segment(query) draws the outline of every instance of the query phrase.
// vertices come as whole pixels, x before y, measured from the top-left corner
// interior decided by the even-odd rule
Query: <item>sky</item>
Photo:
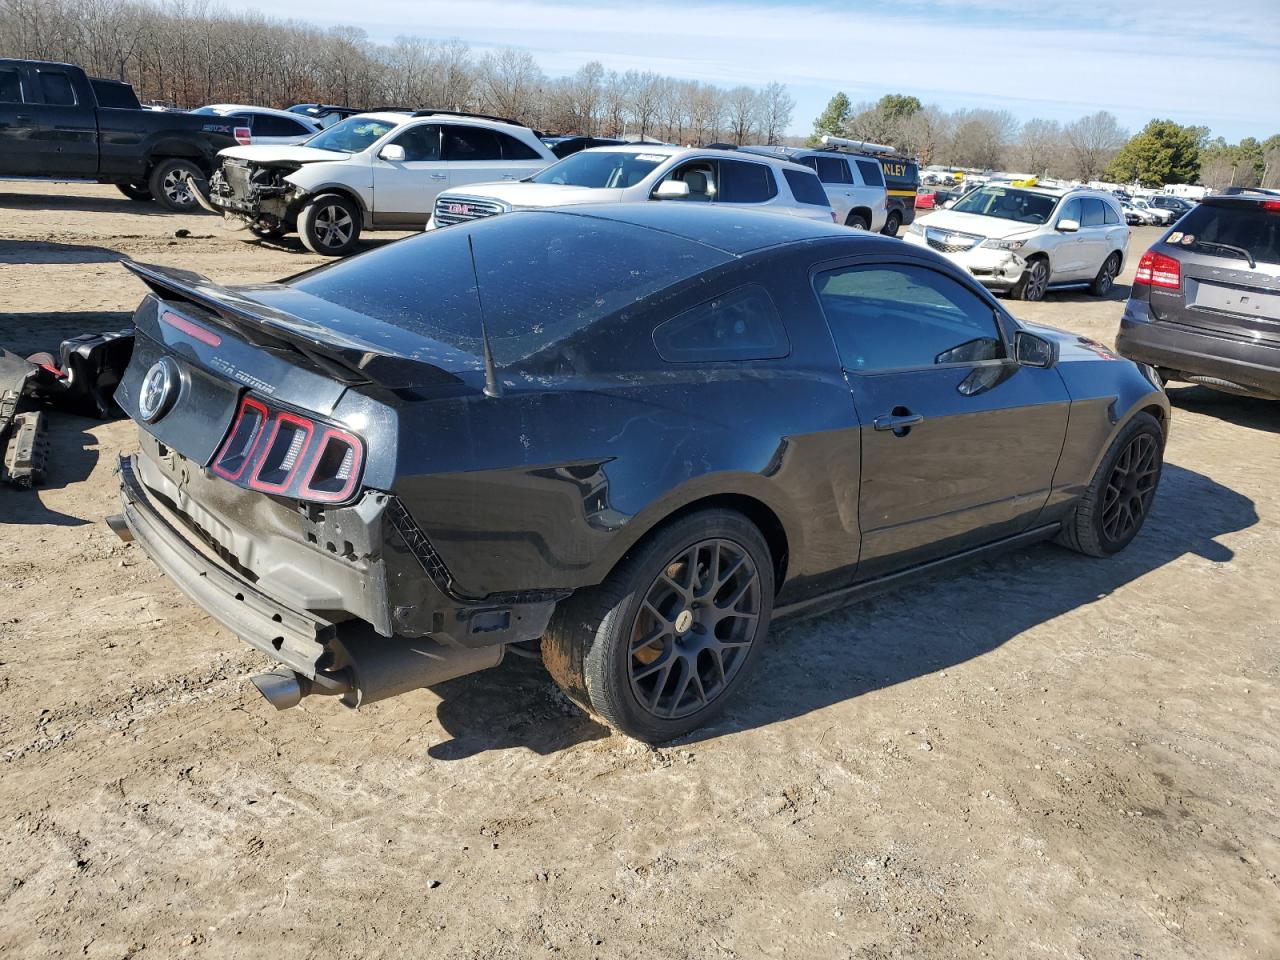
[[[362,27],[373,41],[389,42],[401,34],[431,39],[460,38],[479,50],[510,45],[528,50],[550,76],[566,74],[594,59],[615,70],[638,69],[723,85],[785,83],[797,104],[790,133],[807,134],[830,96],[842,89],[855,104],[890,92],[910,94],[946,109],[981,107],[1008,110],[1021,120],[1039,117],[1067,122],[1100,109],[1110,110],[1133,133],[1155,116],[1207,127],[1231,141],[1280,133],[1280,0],[1159,0],[911,0],[837,3],[818,0],[664,0],[625,4],[595,0],[368,0],[357,6],[346,0],[271,0],[253,5],[231,0],[227,6],[328,26],[340,24]]]

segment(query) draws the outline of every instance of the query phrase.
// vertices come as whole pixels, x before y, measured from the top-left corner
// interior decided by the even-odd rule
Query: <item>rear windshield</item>
[[[529,178],[530,182],[590,188],[625,188],[639,183],[659,164],[669,158],[665,155],[653,153],[585,150],[568,156]]]
[[[1261,204],[1249,202],[1237,204],[1200,203],[1178,221],[1177,230],[1184,235],[1180,245],[1189,246],[1199,253],[1238,259],[1237,255],[1214,244],[1223,244],[1245,250],[1258,262],[1280,263],[1280,210],[1268,211]],[[1195,238],[1189,245],[1184,241],[1187,237]]]
[[[109,108],[140,109],[140,105],[131,86],[125,83],[95,78],[91,81],[98,107]]]
[[[537,212],[518,212],[422,234],[299,277],[290,283],[297,290],[478,356],[480,351],[480,316],[467,236],[472,235],[484,317],[496,364],[509,367],[554,350],[571,335],[681,281],[728,261],[729,257],[716,249],[672,235],[595,217]]]
[[[969,213],[1034,224],[1043,224],[1048,220],[1057,202],[1055,197],[1012,188],[996,187],[982,187],[966,195],[952,206],[951,211]]]
[[[362,116],[355,116],[332,125],[306,142],[307,146],[320,149],[354,154],[361,152],[395,128],[398,124]]]

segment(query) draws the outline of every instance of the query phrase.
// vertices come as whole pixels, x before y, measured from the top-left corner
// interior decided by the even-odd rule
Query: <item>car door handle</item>
[[[430,178],[434,180],[443,180],[447,179],[447,174],[437,173],[430,174]]]
[[[876,431],[892,431],[896,437],[906,436],[912,427],[924,422],[924,417],[920,414],[913,413],[906,407],[896,406],[890,414],[875,418],[872,425]]]

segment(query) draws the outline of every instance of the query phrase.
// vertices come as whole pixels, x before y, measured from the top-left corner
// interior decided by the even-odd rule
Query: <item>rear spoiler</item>
[[[348,385],[374,384],[388,388],[444,383],[462,383],[460,376],[446,368],[414,355],[425,352],[435,359],[447,358],[457,360],[456,366],[463,369],[481,369],[481,358],[428,338],[415,336],[413,350],[389,351],[383,346],[305,319],[248,298],[236,290],[215,284],[203,275],[191,271],[124,260],[123,266],[142,280],[160,299],[186,301],[214,314],[219,322],[252,343],[287,347]],[[370,319],[371,328],[379,323]]]

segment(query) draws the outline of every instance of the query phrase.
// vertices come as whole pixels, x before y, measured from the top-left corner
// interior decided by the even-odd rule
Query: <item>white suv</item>
[[[341,256],[353,251],[363,229],[420,229],[429,218],[437,194],[448,188],[482,181],[522,179],[557,160],[532,130],[502,119],[480,115],[421,111],[414,113],[382,112],[357,115],[338,122],[299,146],[248,146],[220,151],[221,165],[207,184],[193,180],[197,199],[208,209],[247,224],[257,237],[275,237],[296,229],[307,248],[318,254]]]
[[[887,220],[887,190],[879,160],[834,150],[767,146],[743,146],[740,151],[769,155],[775,155],[808,167],[816,172],[825,189],[838,223],[854,228],[881,232]]]
[[[746,156],[736,151],[710,148],[688,148],[651,144],[628,144],[584,150],[569,156],[520,182],[484,184],[440,193],[428,229],[516,210],[593,203],[639,202],[657,200],[731,205],[831,223],[834,217],[826,194],[813,171],[773,156]]]
[[[915,221],[906,229],[905,241],[937,250],[965,268],[988,289],[1009,292],[1018,299],[1041,300],[1051,287],[1088,286],[1095,296],[1107,296],[1122,267],[1130,231],[1115,199],[1105,192],[1085,189],[1057,189],[990,184],[972,191],[947,208]]]

